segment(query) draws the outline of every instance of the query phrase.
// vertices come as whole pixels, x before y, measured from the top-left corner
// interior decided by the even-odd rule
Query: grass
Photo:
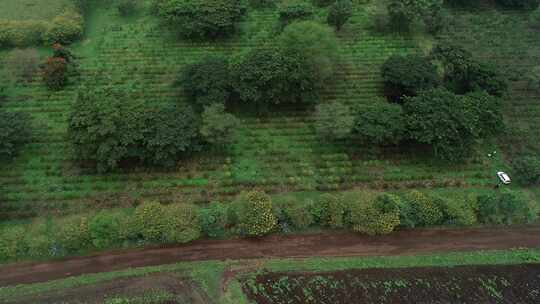
[[[221,278],[226,268],[252,263],[257,266],[252,272],[242,273],[242,276],[254,276],[263,270],[275,272],[291,271],[314,272],[333,271],[351,269],[385,268],[427,267],[470,265],[507,265],[529,263],[540,263],[540,249],[515,249],[514,250],[469,252],[414,256],[369,257],[325,258],[291,259],[268,259],[252,261],[222,261],[186,262],[175,264],[131,269],[106,273],[91,274],[41,283],[4,287],[0,287],[0,298],[4,301],[14,301],[37,295],[66,290],[89,285],[93,285],[123,278],[142,276],[157,273],[177,273],[190,276],[211,298],[216,299],[216,303],[247,303],[238,280],[232,279],[225,291],[221,290]]]
[[[68,6],[72,6],[72,0],[45,0],[47,1],[39,0],[2,0],[0,3],[0,20],[20,21],[37,20],[49,21],[59,14]]]

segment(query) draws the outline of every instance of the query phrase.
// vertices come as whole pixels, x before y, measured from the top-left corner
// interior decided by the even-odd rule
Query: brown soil
[[[42,304],[55,304],[60,303],[83,304],[95,304],[102,303],[107,299],[118,297],[126,297],[131,298],[144,295],[156,291],[165,291],[178,297],[178,300],[170,303],[195,304],[200,304],[211,303],[206,294],[200,290],[195,284],[178,276],[171,274],[157,274],[153,275],[115,280],[109,282],[75,288],[66,290],[54,291],[39,295],[24,298],[8,303],[15,304],[37,303]]]
[[[463,304],[492,303],[527,304],[540,303],[540,263],[508,266],[464,266],[451,268],[443,267],[420,268],[352,270],[323,273],[271,273],[259,275],[253,280],[244,281],[243,286],[244,291],[250,300],[258,304],[274,304],[278,303],[299,304],[308,304],[313,303],[324,304],[377,303],[381,304],[390,303],[410,304],[427,303],[458,303]]]
[[[534,226],[445,230],[447,229],[434,229],[399,231],[390,235],[372,237],[350,233],[329,233],[302,235],[275,235],[259,239],[213,240],[200,240],[189,244],[162,248],[150,248],[126,251],[109,252],[93,256],[80,257],[44,263],[28,263],[5,265],[0,268],[0,286],[28,283],[41,282],[89,273],[106,272],[136,267],[159,265],[184,261],[241,259],[281,257],[349,256],[407,255],[454,251],[505,249],[521,247],[534,248],[540,247],[540,226]]]

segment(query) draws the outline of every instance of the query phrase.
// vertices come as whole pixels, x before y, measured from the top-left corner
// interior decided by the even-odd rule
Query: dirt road
[[[57,261],[42,263],[15,264],[0,266],[0,286],[48,281],[83,274],[112,271],[135,267],[159,265],[183,261],[239,259],[281,257],[346,256],[407,255],[455,251],[506,249],[519,247],[540,248],[540,225],[520,227],[504,228],[447,230],[435,229],[400,231],[387,236],[370,237],[351,233],[331,233],[283,236],[277,235],[255,240],[240,239],[236,240],[201,240],[185,245],[162,248],[152,248],[123,251],[109,252],[92,256],[73,258]]]

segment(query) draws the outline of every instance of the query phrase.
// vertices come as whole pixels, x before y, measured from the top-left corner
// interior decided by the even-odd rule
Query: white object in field
[[[497,172],[497,175],[499,179],[500,179],[503,184],[509,184],[511,183],[511,179],[510,178],[505,172],[499,171],[501,172]]]

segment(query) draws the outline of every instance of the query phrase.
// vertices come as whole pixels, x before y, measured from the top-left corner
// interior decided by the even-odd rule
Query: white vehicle
[[[497,172],[497,175],[500,180],[503,184],[507,185],[511,183],[511,180],[507,173],[500,171],[501,172]]]

